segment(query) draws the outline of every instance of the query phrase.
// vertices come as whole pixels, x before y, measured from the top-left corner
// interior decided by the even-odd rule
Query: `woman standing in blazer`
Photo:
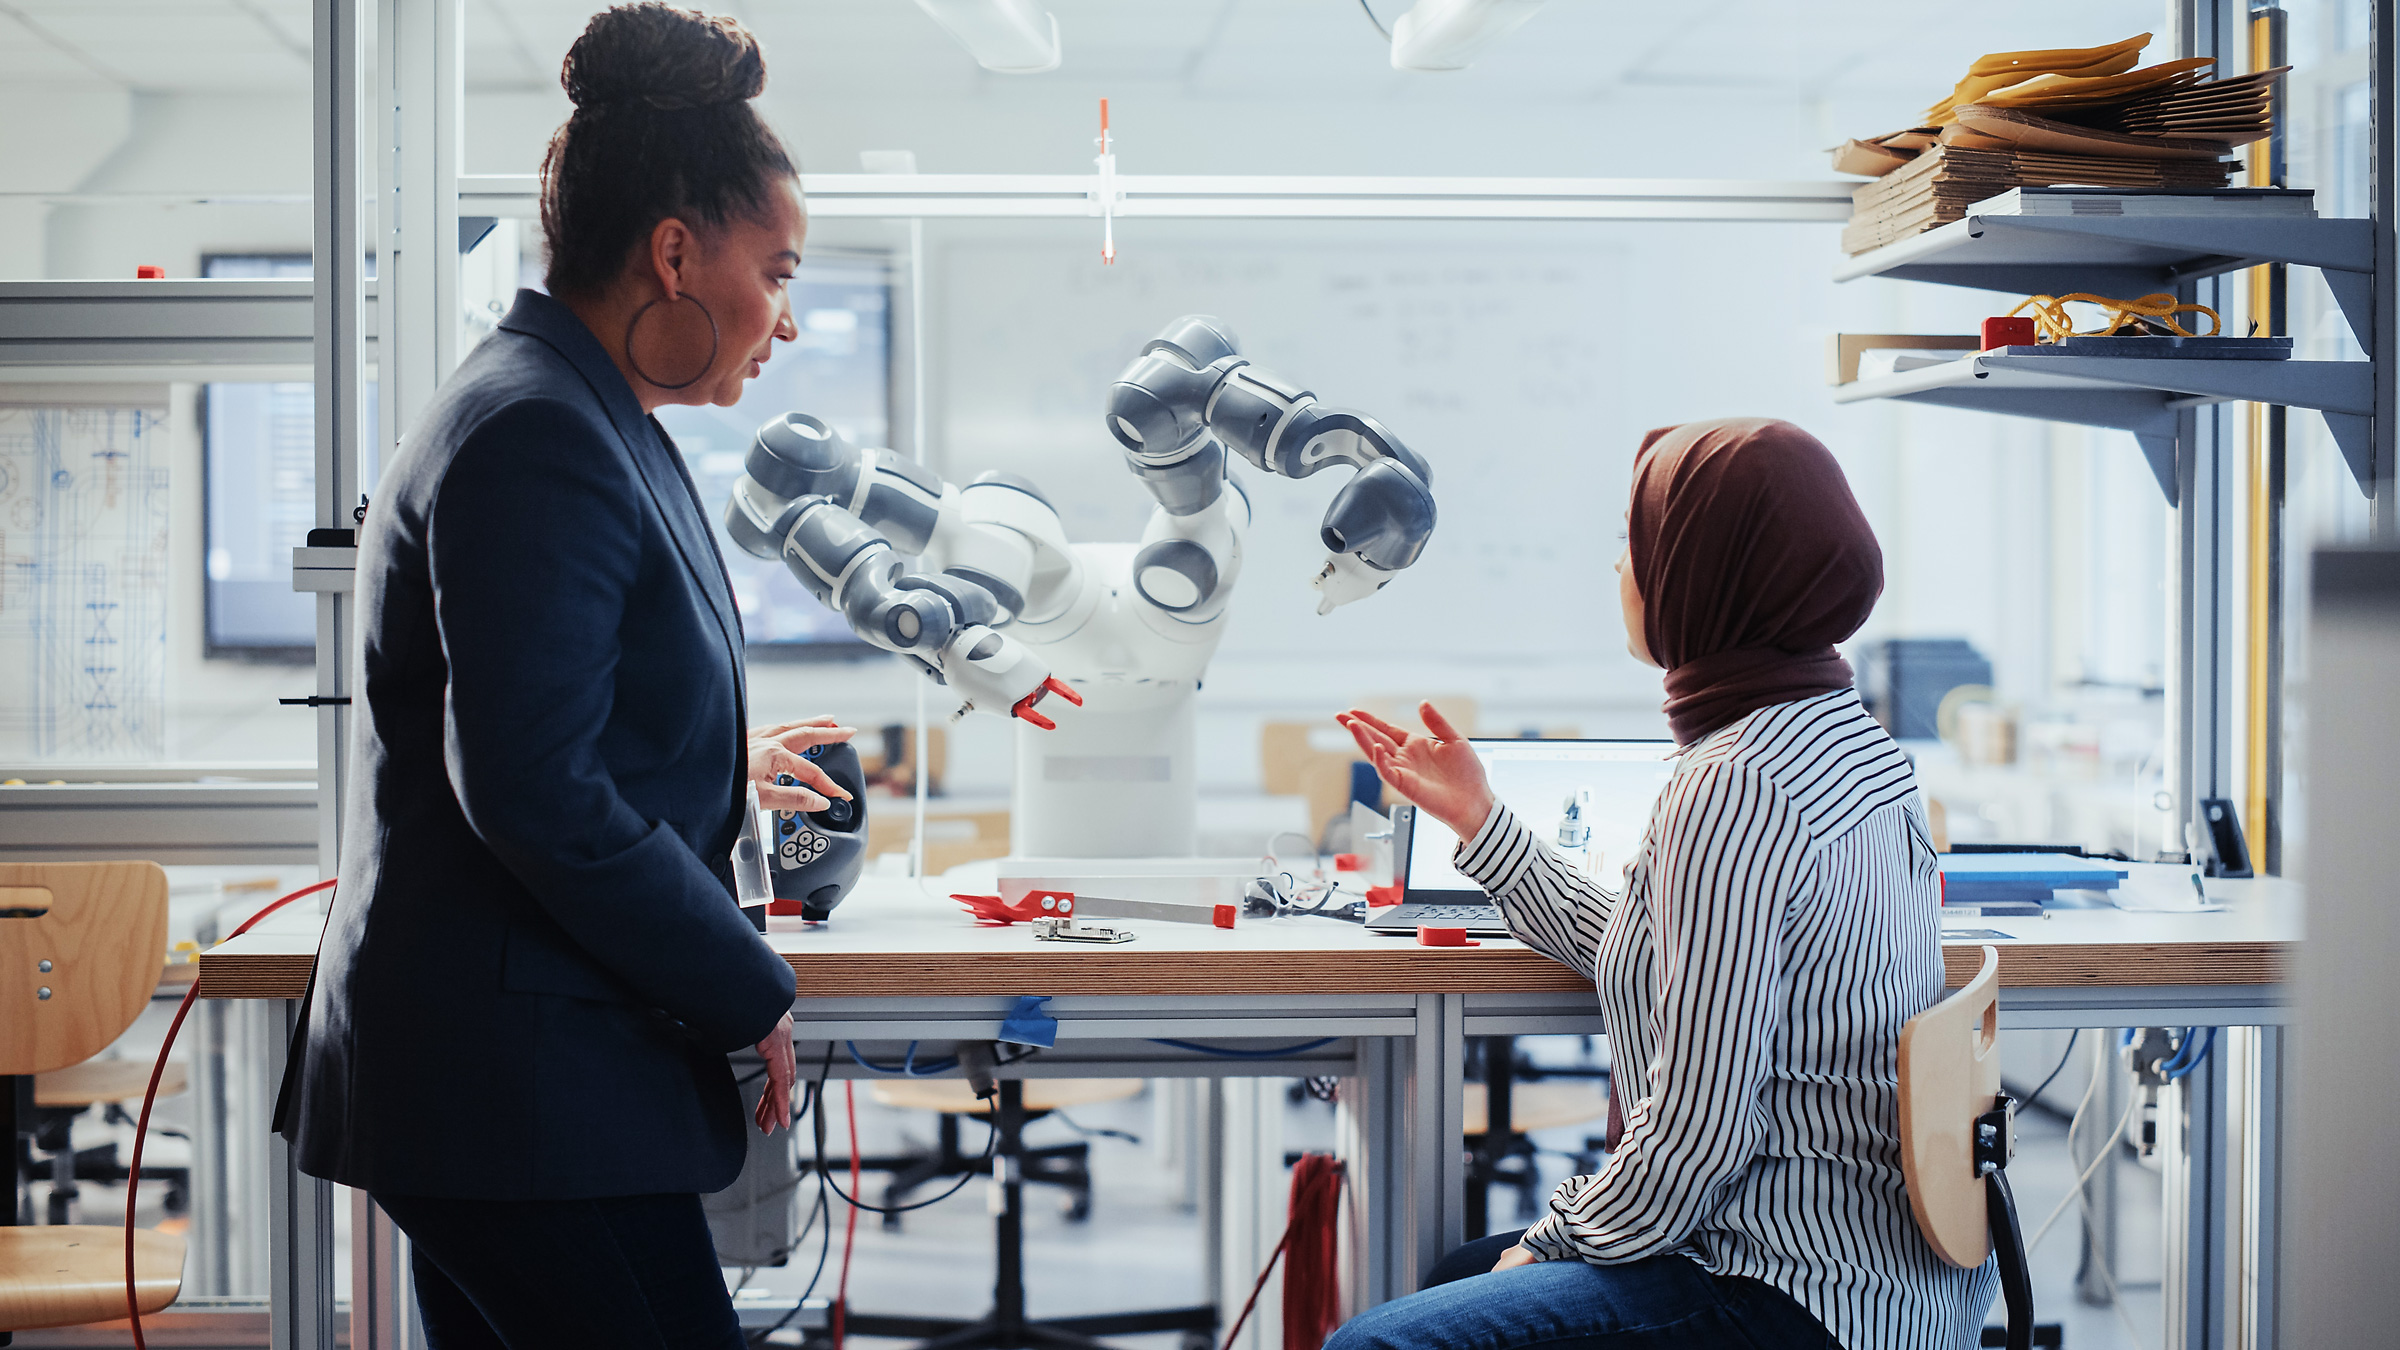
[[[733,1182],[745,1153],[745,1124],[727,1053],[756,1044],[771,1078],[755,1115],[763,1128],[790,1121],[794,976],[732,899],[729,860],[747,782],[773,807],[820,810],[839,788],[795,752],[851,734],[826,718],[747,731],[742,631],[707,515],[677,452],[650,412],[663,404],[731,404],[793,327],[786,293],[807,224],[793,163],[749,103],[765,84],[758,44],[735,22],[644,3],[600,13],[572,47],[561,77],[576,110],[552,140],[541,177],[549,294],[523,290],[498,330],[463,361],[384,474],[359,542],[363,677],[339,887],[319,961],[292,1131],[303,1171],[367,1191],[413,1240],[413,1277],[433,1346],[738,1347],[742,1342],[697,1197]]]
[[[1498,901],[1515,936],[1594,980],[1612,1044],[1609,1156],[1599,1173],[1564,1181],[1533,1228],[1463,1245],[1431,1271],[1427,1290],[1365,1312],[1329,1341],[1327,1350],[1614,1350],[1737,1347],[1945,1350],[1974,1345],[1995,1287],[1994,1271],[1949,1268],[1918,1234],[1903,1185],[1897,1130],[1897,1041],[1904,1022],[1942,997],[1937,865],[1909,761],[1863,708],[1835,647],[1866,620],[1881,589],[1881,552],[1831,453],[1788,423],[1737,419],[1653,431],[1636,459],[1620,591],[1630,650],[1665,671],[1668,722],[1681,752],[1618,894],[1567,865],[1491,794],[1475,751],[1427,704],[1424,737],[1354,711],[1341,718],[1389,785],[1458,833],[1458,867]]]

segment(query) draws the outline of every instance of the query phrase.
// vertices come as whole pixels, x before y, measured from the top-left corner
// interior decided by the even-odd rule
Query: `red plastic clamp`
[[[1987,317],[1980,322],[1980,338],[1982,350],[1988,351],[2009,346],[2037,344],[2038,335],[2034,321],[2031,317]]]

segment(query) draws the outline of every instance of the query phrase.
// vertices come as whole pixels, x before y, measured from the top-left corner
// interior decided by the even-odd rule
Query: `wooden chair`
[[[168,884],[162,868],[147,862],[0,864],[0,1085],[5,1087],[5,1122],[13,1155],[22,1078],[83,1064],[115,1041],[143,1010],[160,979],[167,930]],[[125,1234],[114,1226],[0,1227],[0,1341],[10,1332],[114,1320],[126,1316]],[[144,1314],[165,1309],[180,1293],[185,1243],[172,1235],[141,1229],[134,1237],[137,1303]]]
[[[1997,1248],[2006,1322],[2006,1350],[2029,1350],[2034,1343],[2034,1316],[2025,1247],[2005,1169],[2014,1152],[2013,1098],[2001,1090],[1997,1013],[1998,950],[1986,944],[1979,972],[1965,987],[1910,1020],[1902,1030],[1898,1051],[1899,1113],[1903,1171],[1915,1221],[1941,1259],[1958,1268],[1978,1268]]]

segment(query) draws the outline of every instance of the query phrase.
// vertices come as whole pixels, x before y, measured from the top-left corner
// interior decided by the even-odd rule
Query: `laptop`
[[[1671,775],[1676,747],[1670,740],[1534,740],[1470,738],[1494,792],[1538,837],[1615,888],[1645,833],[1654,802]],[[1413,934],[1420,925],[1463,927],[1475,936],[1508,936],[1499,907],[1452,865],[1458,839],[1447,826],[1420,811],[1404,807],[1396,813],[1394,850],[1402,865],[1403,903],[1370,913],[1366,926],[1375,932]]]

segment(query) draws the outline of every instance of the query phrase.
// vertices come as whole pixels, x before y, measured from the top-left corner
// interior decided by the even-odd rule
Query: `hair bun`
[[[578,109],[637,103],[661,110],[687,109],[745,101],[759,96],[765,85],[764,61],[756,39],[739,21],[647,0],[612,8],[595,15],[567,54],[561,70],[561,84]]]

